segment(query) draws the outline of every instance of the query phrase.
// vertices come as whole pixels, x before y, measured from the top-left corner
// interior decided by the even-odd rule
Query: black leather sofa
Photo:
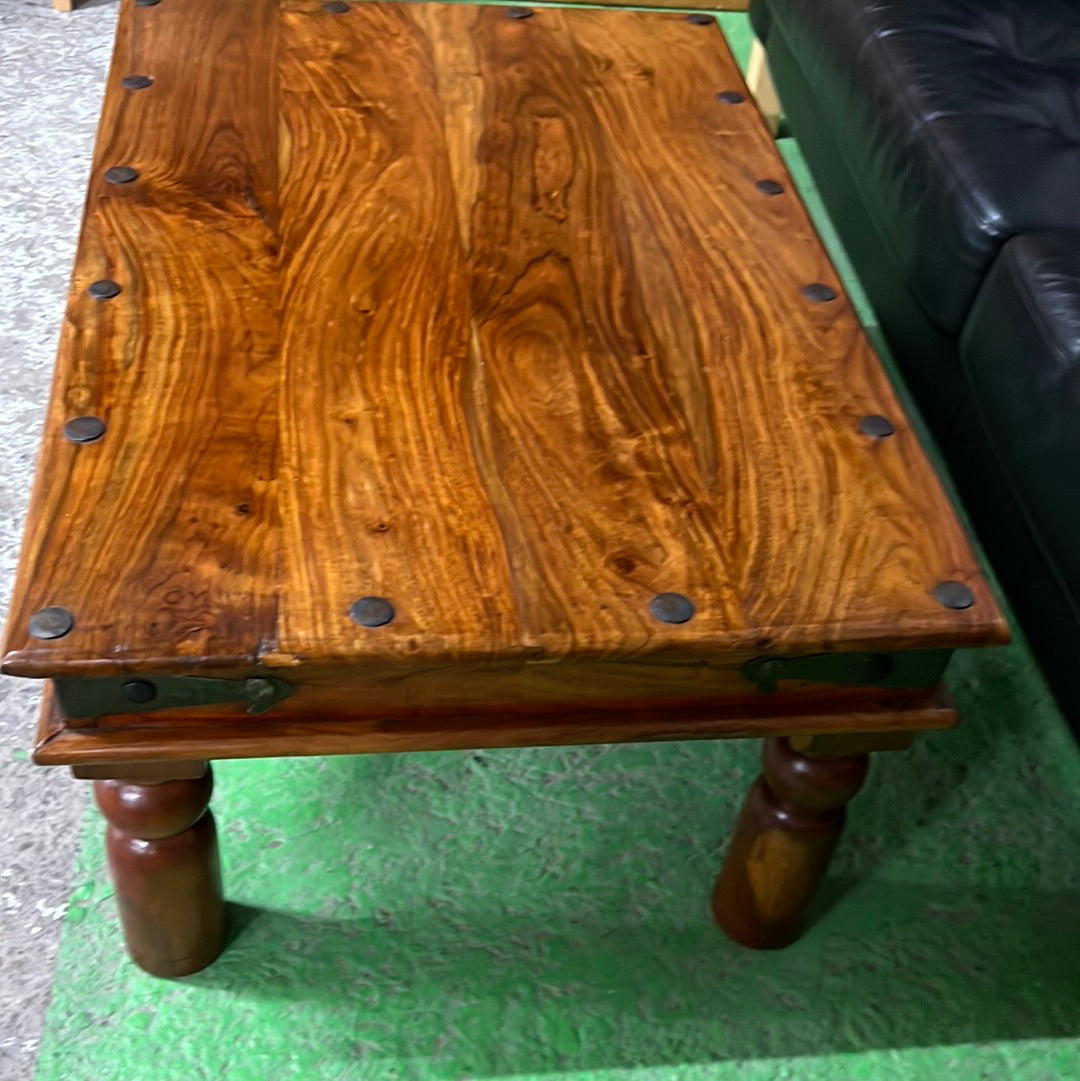
[[[944,454],[972,522],[1055,695],[1076,730],[1080,731],[1080,0],[753,0],[750,17],[767,54],[787,119],[876,312],[906,384]]]

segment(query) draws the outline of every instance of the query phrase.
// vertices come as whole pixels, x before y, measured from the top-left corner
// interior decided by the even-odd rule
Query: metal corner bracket
[[[877,687],[884,689],[933,689],[940,682],[951,654],[951,650],[928,650],[890,653],[826,653],[795,657],[758,657],[741,666],[742,675],[764,693],[776,693],[780,680],[791,680],[823,684]]]
[[[53,683],[61,713],[69,719],[93,719],[114,714],[141,713],[239,702],[245,703],[249,714],[264,714],[277,703],[293,694],[296,688],[279,679],[262,676],[234,680],[191,676],[134,676],[120,678],[88,679],[56,678]]]

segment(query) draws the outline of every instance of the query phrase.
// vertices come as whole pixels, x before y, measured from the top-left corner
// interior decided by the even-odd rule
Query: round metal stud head
[[[129,702],[137,704],[144,704],[154,700],[157,696],[157,690],[151,682],[144,680],[133,680],[123,683],[122,688],[123,697]]]
[[[785,191],[783,185],[777,181],[772,179],[762,179],[757,181],[755,185],[758,190],[764,194],[771,196],[776,196],[781,194]]]
[[[682,624],[688,622],[694,615],[696,611],[695,607],[691,600],[682,594],[669,592],[657,594],[650,602],[650,612],[659,621],[672,624]]]
[[[130,90],[139,90],[147,88],[153,84],[154,79],[150,76],[138,74],[123,76],[122,83],[123,88]]]
[[[63,434],[71,443],[84,444],[92,443],[102,438],[106,430],[106,423],[99,418],[94,416],[80,416],[67,421],[63,427]]]
[[[68,634],[74,628],[74,619],[72,615],[67,609],[57,606],[52,606],[34,613],[29,619],[29,632],[33,637],[44,640],[58,639]]]
[[[530,18],[535,14],[533,9],[526,7],[512,7],[507,9],[506,14],[509,19],[522,20]]]
[[[160,0],[135,0],[135,5],[142,7],[152,7],[160,3]]]
[[[893,435],[895,431],[894,426],[886,417],[879,415],[869,415],[862,418],[859,423],[859,431],[866,436],[877,438],[883,438]]]
[[[88,294],[94,299],[99,300],[106,300],[111,299],[120,294],[122,290],[120,285],[114,281],[106,279],[102,279],[91,283],[87,290]]]
[[[702,13],[694,13],[686,16],[686,21],[692,25],[703,26],[707,26],[711,24],[715,21],[712,16]]]
[[[962,582],[951,580],[940,582],[932,591],[932,595],[944,607],[956,610],[962,610],[972,607],[975,602],[975,598],[969,587]]]
[[[731,105],[742,104],[745,100],[744,95],[735,91],[724,91],[716,94],[716,100],[724,104]]]
[[[811,283],[801,288],[802,294],[808,299],[815,303],[825,303],[837,299],[837,293],[829,286],[823,283]]]
[[[329,0],[329,2],[323,4],[323,10],[328,13],[333,14],[346,14],[350,9],[350,5],[342,0]]]
[[[396,613],[393,605],[386,598],[375,596],[366,596],[360,598],[350,606],[349,615],[355,622],[362,626],[372,628],[380,627],[389,624],[395,617]]]
[[[107,183],[118,185],[130,183],[137,179],[139,174],[135,169],[128,166],[117,166],[109,168],[105,173],[104,177]]]

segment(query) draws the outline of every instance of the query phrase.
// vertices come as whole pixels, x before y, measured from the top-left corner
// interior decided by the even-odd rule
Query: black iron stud
[[[152,7],[160,3],[160,0],[135,0],[135,5],[142,7]]]
[[[122,82],[122,86],[128,90],[139,90],[147,88],[152,85],[154,80],[151,76],[135,74],[123,77]]]
[[[933,597],[943,606],[950,609],[961,610],[972,607],[975,602],[975,598],[969,587],[962,582],[951,580],[940,582],[932,591]]]
[[[712,16],[702,13],[694,13],[686,16],[686,21],[692,25],[703,26],[707,26],[715,22]]]
[[[105,179],[107,183],[118,185],[130,183],[138,178],[139,174],[136,170],[128,166],[116,166],[108,169],[105,173]]]
[[[106,423],[96,416],[80,416],[67,421],[63,427],[64,436],[72,443],[81,444],[86,444],[94,442],[102,438],[106,430]]]
[[[120,294],[122,290],[120,285],[114,281],[106,279],[102,279],[91,283],[87,290],[88,294],[94,299],[99,300],[106,300],[111,299]]]
[[[72,615],[67,609],[57,606],[52,606],[34,613],[29,619],[29,632],[33,637],[44,640],[48,640],[60,638],[68,634],[74,628],[74,619]]]
[[[121,688],[123,696],[127,701],[137,704],[144,704],[154,700],[157,696],[157,691],[153,684],[145,680],[133,680],[124,683]]]
[[[805,286],[801,289],[802,294],[808,299],[816,303],[822,303],[829,302],[837,298],[837,293],[829,286],[823,283],[812,283]]]
[[[371,628],[380,627],[390,623],[395,617],[396,613],[393,605],[385,598],[377,596],[366,596],[360,598],[350,606],[349,615],[359,625]]]
[[[329,2],[323,4],[323,10],[328,13],[333,14],[342,14],[347,13],[350,9],[350,5],[342,0],[329,0]]]
[[[884,438],[894,434],[895,430],[892,424],[886,417],[879,415],[869,415],[862,418],[859,423],[859,431],[864,435],[877,438]]]
[[[650,602],[650,612],[657,620],[672,624],[680,624],[688,622],[694,615],[696,610],[692,601],[681,593],[658,593]]]
[[[745,100],[744,95],[735,91],[724,91],[716,94],[716,100],[724,104],[731,105],[742,104]]]
[[[507,9],[506,14],[509,19],[522,20],[530,18],[535,14],[533,9],[526,7],[512,7]]]
[[[785,191],[783,185],[777,181],[772,179],[763,179],[757,181],[755,186],[761,193],[771,196],[776,196],[781,194]]]

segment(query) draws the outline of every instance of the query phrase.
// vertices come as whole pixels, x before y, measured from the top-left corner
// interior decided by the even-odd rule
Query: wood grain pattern
[[[750,0],[719,0],[715,2],[699,0],[699,2],[673,0],[647,0],[647,2],[632,5],[643,9],[718,12],[745,11],[749,9]],[[629,6],[621,0],[590,0],[590,6],[622,8]],[[576,0],[546,0],[542,7],[557,8],[578,2]],[[351,2],[372,2],[372,0],[351,0]],[[402,2],[411,2],[411,0],[402,0]],[[540,6],[533,9],[540,10]]]
[[[197,759],[184,760],[142,760],[126,763],[121,767],[92,762],[75,763],[70,767],[74,779],[87,780],[121,780],[141,784],[180,780],[195,780],[201,778],[206,770],[206,761]]]
[[[792,736],[788,740],[789,747],[799,754],[816,759],[846,757],[884,751],[901,751],[909,749],[914,742],[916,732],[895,730],[890,732],[862,733],[851,732]]]
[[[205,766],[198,779],[177,778],[139,784],[129,780],[97,780],[94,787],[97,804],[107,821],[106,848],[127,948],[133,960],[150,974],[171,978],[189,975],[211,964],[225,947],[226,918],[215,820],[208,807],[213,788],[212,775]]]
[[[276,198],[275,14],[272,5],[226,0],[192,26],[186,4],[139,8],[128,1],[119,24],[52,393],[9,629],[9,644],[59,670],[75,658],[101,657],[114,664],[136,659],[161,665],[254,662],[263,637],[272,637],[276,605],[272,577],[280,543],[274,487],[278,438],[277,240],[265,219]],[[31,612],[55,603],[73,610],[77,629],[66,638],[45,645],[26,637]],[[100,416],[109,426],[104,439],[84,446],[66,442],[61,430],[66,419],[82,415]],[[115,280],[123,291],[111,300],[94,300],[86,288],[99,279]],[[156,82],[148,90],[126,91],[120,81],[131,73],[151,74]],[[114,166],[130,166],[140,174],[132,183],[109,184],[104,174]]]
[[[425,38],[406,5],[377,5],[335,20],[329,49],[327,19],[304,4],[288,5],[282,16],[281,121],[285,137],[281,161],[282,237],[287,257],[282,342],[285,569],[280,608],[281,654],[311,662],[368,651],[397,653],[411,637],[433,656],[479,641],[484,655],[506,649],[517,639],[510,570],[496,520],[472,454],[461,402],[469,335],[468,280],[454,223],[453,194],[444,152],[437,83]],[[366,594],[391,597],[399,615],[386,634],[360,629],[346,615],[351,601]]]
[[[588,698],[591,681],[615,702],[665,698],[696,658],[716,670],[696,688],[705,698],[733,690],[736,664],[758,653],[972,646],[1004,641],[1005,625],[952,510],[860,328],[759,116],[750,104],[724,105],[717,92],[746,90],[719,31],[674,14],[545,8],[520,21],[493,7],[362,3],[333,16],[316,0],[195,0],[141,9],[125,0],[37,484],[8,635],[5,671],[26,675],[274,670],[301,688],[287,706],[299,716],[328,701],[436,707],[487,679],[499,701],[522,702],[547,685],[552,702]],[[27,637],[29,614],[50,604],[71,609],[76,629],[51,643]],[[347,617],[352,600],[369,593],[390,598],[398,616],[380,629],[360,628]],[[688,594],[698,611],[688,624],[664,625],[649,615],[649,600],[664,590]],[[104,416],[110,428],[101,442],[76,448],[59,435],[64,419],[83,412]],[[968,611],[944,610],[930,593],[945,578],[967,582],[977,601]],[[861,416],[887,414],[897,433],[880,440],[859,433]],[[112,301],[89,301],[86,285],[113,276],[125,291]],[[105,185],[103,171],[117,163],[140,170],[134,184]],[[799,290],[809,282],[827,282],[840,297],[814,305]],[[154,75],[153,87],[132,94],[120,79],[138,70]],[[781,183],[777,196],[758,189],[760,178]]]
[[[298,717],[187,718],[173,714],[149,715],[110,727],[74,729],[57,714],[50,692],[45,694],[33,758],[38,765],[73,765],[102,771],[105,776],[126,777],[129,763],[153,762],[158,770],[162,763],[286,756],[326,755],[547,746],[850,733],[881,737],[886,733],[946,729],[956,724],[956,710],[947,692],[940,691],[918,700],[879,699],[844,712],[828,712],[828,703],[821,703],[818,712],[775,695],[749,708],[713,702],[696,709],[675,710],[629,705],[620,708],[461,714],[451,719],[423,712],[397,719],[329,719],[321,715]]]
[[[701,10],[710,12],[727,11],[746,11],[749,7],[749,0],[719,0],[715,2],[708,0],[696,2],[683,3],[678,0],[647,0],[647,2],[635,6],[651,9]],[[627,6],[620,0],[590,0],[599,7],[623,7]],[[560,6],[557,0],[553,6]]]
[[[794,751],[786,739],[767,739],[764,744],[762,773],[751,789],[744,804],[712,896],[713,913],[720,926],[736,943],[756,949],[783,948],[797,939],[802,932],[810,902],[827,869],[843,829],[847,804],[864,783],[869,763],[866,753],[843,757],[811,758]]]

